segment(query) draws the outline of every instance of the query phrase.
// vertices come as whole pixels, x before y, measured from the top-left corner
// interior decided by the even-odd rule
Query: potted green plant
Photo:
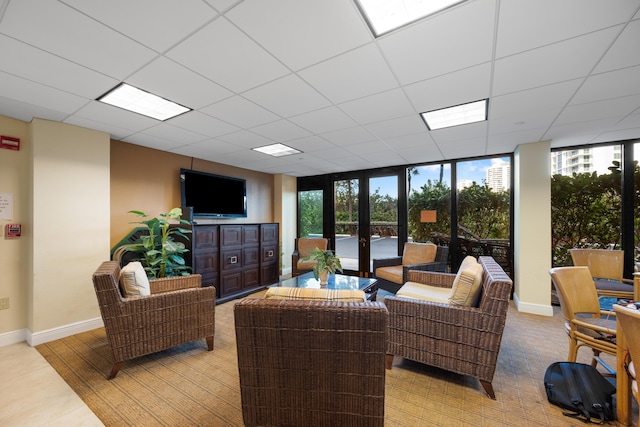
[[[316,247],[316,248],[311,251],[309,257],[305,258],[305,260],[315,260],[317,263],[313,269],[315,279],[320,281],[320,285],[327,285],[328,274],[335,274],[336,271],[343,272],[340,259],[332,250],[323,250]]]
[[[182,242],[175,241],[175,237],[180,237],[189,240],[186,234],[191,233],[190,229],[179,227],[171,227],[172,224],[190,224],[190,222],[181,218],[182,214],[182,208],[173,208],[169,213],[160,213],[159,218],[153,218],[133,223],[145,225],[149,234],[141,237],[138,243],[127,248],[127,251],[135,252],[141,254],[140,261],[150,279],[187,275],[191,273],[191,268],[185,262],[183,254],[189,251]],[[128,212],[136,215],[140,218],[145,218],[149,216],[142,211],[133,210]]]

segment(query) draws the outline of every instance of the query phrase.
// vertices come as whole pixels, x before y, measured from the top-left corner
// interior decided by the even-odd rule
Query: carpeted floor
[[[113,381],[105,380],[111,365],[104,329],[98,329],[37,346],[38,350],[106,426],[242,426],[242,420],[233,321],[233,307],[235,301],[216,306],[216,331],[214,352],[207,352],[204,340],[127,362]],[[547,402],[542,380],[546,367],[552,362],[566,359],[568,344],[558,306],[553,317],[543,317],[519,313],[512,305],[509,312],[494,382],[497,400],[493,401],[486,396],[477,380],[396,358],[392,370],[387,371],[385,413],[386,427],[403,426],[584,426],[581,422],[563,416],[561,410]],[[589,351],[584,349],[579,352],[579,362],[589,362]],[[615,367],[615,357],[604,357]]]

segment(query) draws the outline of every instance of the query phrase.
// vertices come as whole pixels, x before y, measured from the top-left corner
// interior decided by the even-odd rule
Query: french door
[[[398,201],[399,179],[398,174],[374,175],[369,172],[334,180],[333,184],[334,194],[334,221],[333,239],[336,253],[340,258],[345,273],[365,277],[370,277],[372,268],[372,259],[377,258],[396,256],[399,248]]]

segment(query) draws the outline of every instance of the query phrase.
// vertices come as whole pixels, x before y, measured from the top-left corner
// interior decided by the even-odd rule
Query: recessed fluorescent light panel
[[[358,6],[376,37],[393,30],[457,4],[466,0],[355,0]]]
[[[285,145],[279,143],[255,148],[252,149],[275,157],[279,157],[289,155],[301,153],[301,151]]]
[[[191,109],[129,85],[124,82],[96,100],[156,119],[163,121],[184,113],[191,110]]]
[[[425,122],[429,130],[435,130],[455,126],[483,121],[487,121],[487,113],[488,99],[482,100],[460,105],[432,111],[420,113]]]

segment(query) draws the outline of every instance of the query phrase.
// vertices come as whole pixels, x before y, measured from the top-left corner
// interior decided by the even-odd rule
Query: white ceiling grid
[[[152,0],[93,2],[78,0],[0,0],[0,114],[26,121],[35,117],[69,123],[110,133],[113,139],[257,171],[301,176],[512,152],[520,144],[548,140],[555,147],[640,138],[640,0],[470,0],[375,39],[352,0],[243,0]],[[194,109],[162,123],[94,100],[122,81]],[[489,97],[489,121],[434,131],[427,130],[418,113]],[[304,152],[276,159],[250,149],[278,141]]]

